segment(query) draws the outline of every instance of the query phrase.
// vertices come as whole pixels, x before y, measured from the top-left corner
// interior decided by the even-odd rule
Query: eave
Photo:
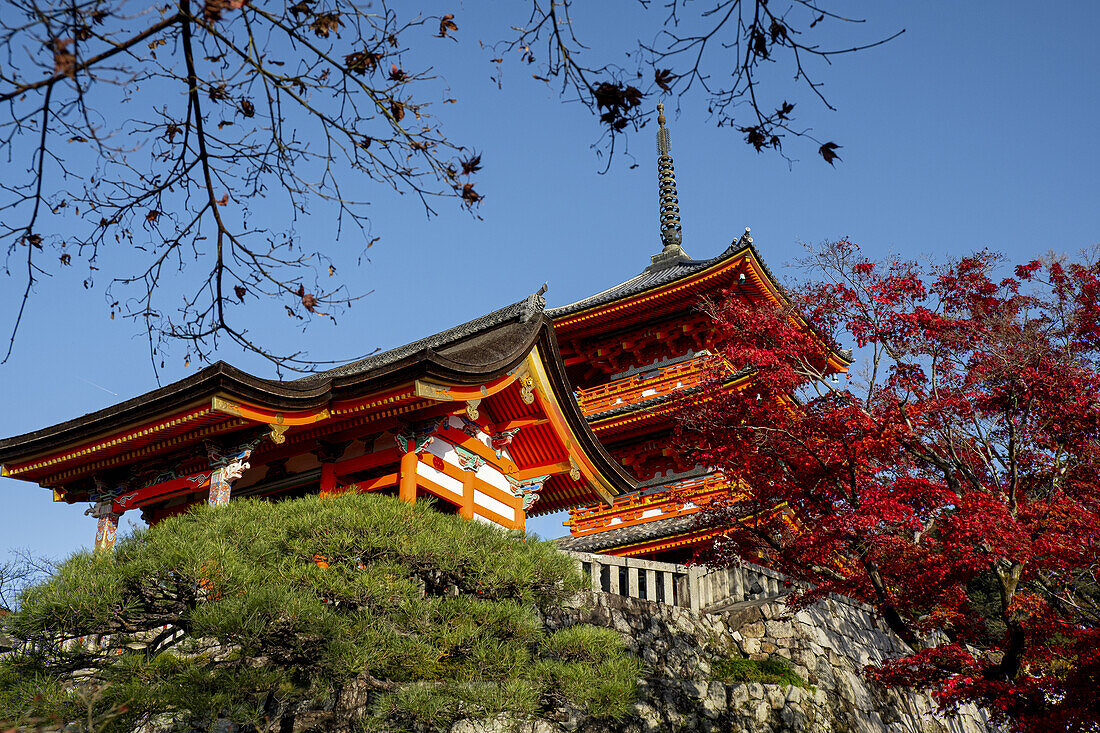
[[[523,309],[511,306],[487,326],[472,329],[457,327],[430,346],[414,349],[400,347],[396,358],[375,358],[295,382],[266,381],[220,362],[176,383],[88,415],[0,442],[4,475],[60,489],[106,470],[118,470],[192,446],[207,438],[267,431],[271,438],[255,455],[262,461],[281,454],[307,451],[321,439],[364,430],[381,419],[419,419],[433,415],[460,414],[479,401],[500,412],[502,429],[521,428],[515,448],[527,450],[529,459],[509,469],[517,473],[552,474],[532,513],[543,513],[603,500],[634,490],[635,483],[595,438],[571,394],[551,322],[540,310],[525,317]],[[531,381],[533,408],[506,414],[505,404],[519,402],[519,378]]]

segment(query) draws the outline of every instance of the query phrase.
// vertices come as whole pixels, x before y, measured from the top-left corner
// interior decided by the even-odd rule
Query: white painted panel
[[[512,493],[511,486],[504,475],[495,468],[489,464],[485,464],[480,467],[476,473],[477,477],[494,487],[511,494]]]
[[[474,496],[475,504],[501,515],[510,520],[515,520],[515,511],[508,505],[482,492],[475,489]]]
[[[650,509],[642,512],[640,516],[641,519],[645,519],[662,515],[664,512],[660,509]]]
[[[461,496],[463,492],[462,486],[462,482],[449,476],[433,467],[418,461],[417,466],[417,474],[424,477],[445,488]]]
[[[448,426],[457,430],[465,432],[466,424],[460,416],[452,416],[454,415],[448,417]],[[489,435],[479,428],[476,438],[478,440],[484,445],[491,448],[491,439]]]
[[[459,466],[458,455],[452,444],[445,440],[437,437],[427,447],[426,452],[441,458],[446,462],[452,465]]]

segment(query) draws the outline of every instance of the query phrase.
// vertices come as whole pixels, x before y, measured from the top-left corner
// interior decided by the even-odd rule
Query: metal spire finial
[[[657,107],[659,128],[657,134],[658,170],[660,205],[660,227],[663,251],[652,258],[652,267],[662,267],[672,265],[682,257],[687,258],[681,247],[682,234],[673,161],[670,152],[670,142],[669,133],[665,125],[664,105],[659,103]]]

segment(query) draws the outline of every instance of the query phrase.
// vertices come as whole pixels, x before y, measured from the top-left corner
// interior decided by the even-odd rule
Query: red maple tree
[[[898,260],[876,264],[847,240],[814,250],[804,263],[817,280],[793,294],[791,309],[749,303],[735,292],[708,307],[725,340],[720,352],[729,367],[756,371],[749,387],[732,392],[715,385],[697,405],[685,428],[702,436],[701,460],[751,487],[753,498],[713,506],[706,519],[729,527],[709,551],[708,561],[735,562],[738,556],[758,557],[795,579],[813,584],[802,600],[836,592],[872,604],[913,653],[868,672],[885,684],[930,687],[945,705],[973,700],[1020,730],[1095,730],[1100,721],[1100,587],[1100,262],[1032,261],[1002,278],[1000,258],[986,251],[934,269]],[[855,342],[858,372],[836,379],[823,358],[831,339]],[[805,322],[813,323],[821,338],[807,338]]]

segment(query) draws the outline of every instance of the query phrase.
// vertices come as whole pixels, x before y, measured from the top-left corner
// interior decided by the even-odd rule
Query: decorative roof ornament
[[[689,259],[681,246],[682,232],[673,161],[670,152],[670,143],[669,132],[665,125],[664,105],[660,103],[657,106],[659,127],[657,133],[658,171],[660,204],[660,227],[663,250],[651,258],[650,270],[658,270],[673,266],[682,259]]]

